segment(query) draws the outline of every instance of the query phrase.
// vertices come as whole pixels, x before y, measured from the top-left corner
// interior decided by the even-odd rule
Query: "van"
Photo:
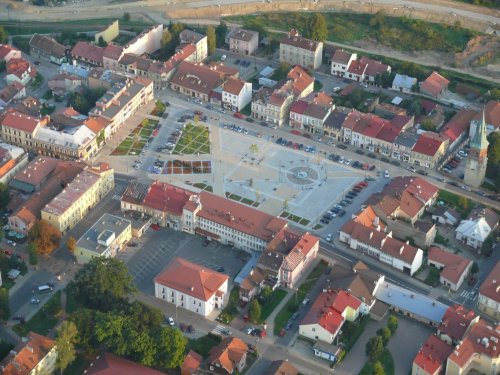
[[[52,287],[46,284],[38,287],[38,293],[41,294],[50,292],[54,289]]]

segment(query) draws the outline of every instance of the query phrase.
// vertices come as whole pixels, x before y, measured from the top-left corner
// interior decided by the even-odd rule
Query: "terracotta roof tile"
[[[433,72],[426,80],[420,83],[420,89],[426,91],[432,95],[436,97],[445,89],[448,87],[449,81],[445,78],[436,72]]]
[[[458,283],[464,272],[468,270],[470,265],[472,261],[468,259],[463,257],[446,251],[437,247],[431,247],[428,251],[428,260],[445,265],[441,272],[440,276],[446,279],[455,284]]]
[[[97,65],[103,65],[103,60],[104,48],[97,46],[87,42],[80,41],[72,48],[71,55],[76,58],[83,58]]]
[[[305,49],[310,51],[314,51],[318,48],[319,44],[318,42],[308,39],[302,37],[298,34],[296,30],[293,29],[285,35],[281,40],[280,43],[297,47],[298,48]]]
[[[463,338],[470,326],[472,324],[477,320],[477,316],[473,310],[466,310],[463,306],[459,305],[453,305],[448,308],[445,313],[440,324],[437,329],[440,336],[447,335],[453,342],[464,339]]]
[[[181,375],[194,375],[196,372],[200,367],[203,360],[203,357],[199,354],[192,350],[190,350],[186,356],[183,363],[181,364],[180,369],[181,371]]]
[[[272,362],[268,368],[265,371],[263,375],[298,375],[299,371],[287,360],[279,360]]]
[[[227,92],[234,95],[239,95],[245,84],[245,82],[239,79],[235,78],[230,78],[224,83],[223,87],[223,91]]]
[[[238,338],[232,337],[224,338],[221,343],[214,347],[210,350],[209,355],[207,362],[211,364],[218,364],[225,369],[229,374],[233,373],[236,368],[236,364],[240,362],[241,358],[248,352],[248,347],[243,341]]]
[[[491,270],[487,277],[483,282],[479,290],[480,294],[496,302],[500,303],[500,262],[497,262],[496,266]]]
[[[180,216],[182,215],[183,208],[186,203],[194,193],[185,189],[180,188],[176,186],[158,181],[154,181],[150,186],[143,202],[145,206],[164,212],[166,212]]]
[[[433,375],[439,373],[438,370],[446,368],[445,367],[448,356],[452,353],[452,347],[438,338],[434,335],[431,335],[422,346],[414,360],[414,363],[427,373]]]
[[[90,375],[165,375],[165,373],[143,366],[128,360],[109,353],[101,354],[98,359],[94,361],[92,365],[86,370],[85,374]]]
[[[422,134],[419,138],[417,142],[413,147],[412,151],[433,157],[434,157],[439,150],[442,145],[448,138],[435,133],[427,132]]]

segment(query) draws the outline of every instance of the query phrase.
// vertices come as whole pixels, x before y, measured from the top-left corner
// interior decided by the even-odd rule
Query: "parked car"
[[[307,298],[306,298],[302,301],[301,305],[302,307],[306,307],[310,302],[311,301]]]
[[[385,170],[384,172],[384,176],[385,178],[389,178],[390,176],[388,170]]]
[[[30,301],[30,304],[39,304],[40,302],[40,301],[37,297],[33,296]]]
[[[332,234],[328,234],[326,237],[326,241],[331,242],[332,238]]]
[[[245,331],[247,335],[252,335],[253,331],[254,333],[255,328],[251,327],[246,328],[246,331]]]
[[[239,119],[243,119],[246,117],[242,114],[237,112],[233,114],[234,117]]]
[[[384,157],[380,159],[382,162],[389,163],[390,162],[389,159],[388,159]]]
[[[172,317],[168,317],[167,320],[168,325],[172,327],[176,324],[175,323]]]
[[[366,155],[369,157],[375,159],[377,158],[375,154],[369,153],[371,154]]]
[[[355,152],[358,154],[363,155],[364,153],[365,152],[359,149],[358,148]]]
[[[418,170],[417,173],[422,175],[427,176],[428,174],[429,173],[423,170]]]
[[[338,144],[337,147],[341,149],[345,149],[343,150],[347,149],[347,146],[343,144]]]

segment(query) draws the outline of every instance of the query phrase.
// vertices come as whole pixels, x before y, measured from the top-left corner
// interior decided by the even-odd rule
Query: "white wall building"
[[[223,87],[222,96],[222,101],[223,107],[235,112],[239,112],[244,108],[251,102],[252,98],[252,82],[246,82],[236,78],[231,78],[226,81]]]

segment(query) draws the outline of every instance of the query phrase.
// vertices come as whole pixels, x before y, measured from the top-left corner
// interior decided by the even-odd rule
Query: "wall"
[[[111,24],[104,30],[100,32],[95,34],[94,39],[95,37],[94,41],[97,45],[99,42],[100,37],[102,37],[105,42],[108,43],[112,41],[114,39],[119,35],[119,20],[116,20]]]

